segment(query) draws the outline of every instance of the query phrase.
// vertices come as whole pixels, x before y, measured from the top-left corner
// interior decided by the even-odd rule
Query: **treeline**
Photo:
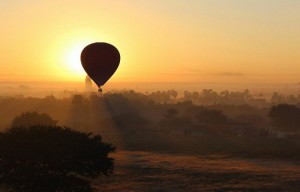
[[[211,89],[203,89],[201,92],[195,91],[194,92],[184,91],[182,96],[177,91],[173,90],[165,91],[159,91],[148,93],[147,91],[146,95],[152,100],[159,103],[170,103],[186,101],[191,101],[197,105],[211,105],[215,104],[234,105],[244,105],[244,104],[253,106],[258,107],[269,107],[273,105],[282,103],[295,104],[300,104],[300,94],[296,95],[290,94],[292,95],[285,95],[275,92],[270,96],[266,96],[261,93],[257,95],[252,95],[248,89],[246,89],[243,91],[230,91],[226,90],[219,92],[219,93]],[[127,93],[133,92],[132,90]]]
[[[45,113],[53,118],[53,124],[66,125],[76,130],[101,134],[104,140],[117,146],[118,149],[137,150],[147,150],[177,152],[218,153],[234,154],[239,155],[244,154],[252,156],[258,155],[269,156],[290,156],[300,157],[299,125],[299,109],[297,105],[286,104],[258,107],[241,102],[241,98],[252,98],[247,91],[235,99],[241,104],[228,104],[213,102],[209,105],[203,105],[195,102],[196,94],[190,99],[187,92],[184,100],[177,99],[176,91],[160,92],[144,94],[131,91],[117,93],[107,93],[100,96],[95,94],[77,94],[69,98],[61,99],[50,96],[43,98],[0,98],[0,123],[2,129],[9,127],[16,116],[20,117],[23,112],[30,112]],[[170,95],[163,100],[161,95]],[[209,91],[205,94],[213,94],[213,91]],[[203,99],[203,93],[197,96]],[[216,93],[214,98],[220,97]]]

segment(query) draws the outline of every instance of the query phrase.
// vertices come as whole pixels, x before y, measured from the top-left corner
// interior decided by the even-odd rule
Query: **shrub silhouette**
[[[46,113],[40,114],[36,112],[25,112],[20,115],[15,117],[12,122],[11,127],[17,127],[35,125],[48,125],[55,126],[57,123],[58,122],[54,120],[47,114]]]
[[[109,144],[103,143],[100,136],[76,131],[70,129],[57,126],[41,126],[13,127],[0,134],[0,184],[11,191],[20,192],[42,192],[69,191],[67,192],[78,191],[87,192],[94,191],[90,183],[92,179],[98,176],[111,174],[113,170],[113,159],[109,157],[109,153],[114,152],[114,147]]]

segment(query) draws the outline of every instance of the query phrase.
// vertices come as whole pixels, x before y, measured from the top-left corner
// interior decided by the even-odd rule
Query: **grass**
[[[136,192],[140,191],[151,192],[160,192],[169,191],[182,192],[187,191],[191,192],[196,191],[250,191],[300,191],[300,166],[297,161],[289,160],[255,159],[235,158],[223,156],[184,155],[136,151],[119,151],[113,155],[116,167],[115,172],[112,176],[99,178],[92,184],[100,191],[115,191]]]

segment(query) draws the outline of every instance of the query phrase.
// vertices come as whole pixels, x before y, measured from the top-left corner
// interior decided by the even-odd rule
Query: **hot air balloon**
[[[116,47],[110,44],[102,42],[97,42],[88,45],[84,48],[81,54],[81,62],[84,69],[89,76],[97,85],[99,89],[99,92],[102,92],[101,86],[103,86],[110,78],[115,72],[117,69],[119,65],[120,59],[120,54]]]

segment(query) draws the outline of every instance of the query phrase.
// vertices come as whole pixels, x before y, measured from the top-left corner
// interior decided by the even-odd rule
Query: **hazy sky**
[[[80,64],[80,52],[87,44],[99,41],[107,42],[116,46],[121,54],[121,61],[120,66],[111,81],[138,81],[142,82],[161,81],[196,82],[274,82],[295,83],[300,81],[300,0],[294,0],[127,0],[46,0],[0,0],[0,23],[1,27],[0,44],[0,80],[21,80],[80,81],[84,79],[84,72]]]

